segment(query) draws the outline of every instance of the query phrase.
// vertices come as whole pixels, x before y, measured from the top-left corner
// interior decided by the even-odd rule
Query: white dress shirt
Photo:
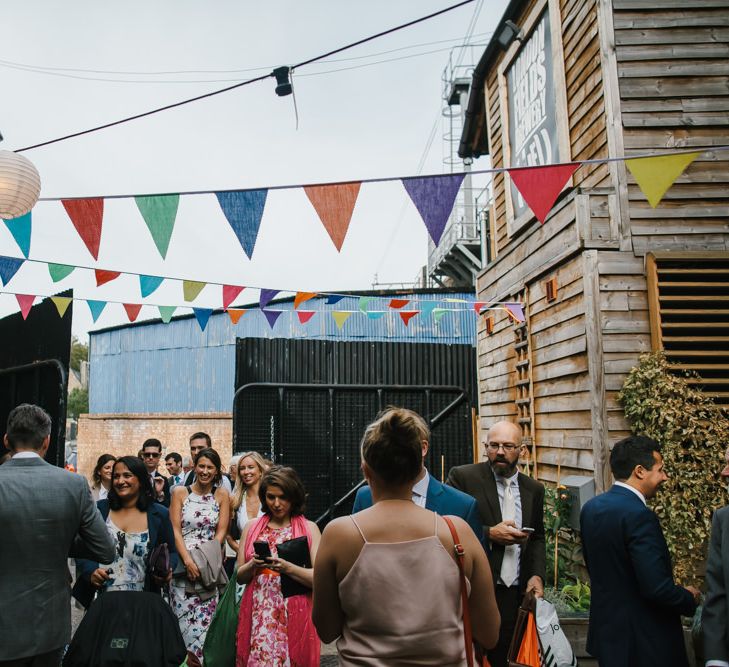
[[[38,457],[36,458],[41,458],[39,454],[34,451],[25,450],[16,453],[10,458],[20,459]]]
[[[412,493],[412,501],[420,507],[425,508],[426,506],[427,494],[430,477],[427,469],[424,469],[425,475],[413,486]]]
[[[505,480],[509,479],[511,483],[511,491],[515,506],[515,516],[514,521],[518,530],[522,529],[522,507],[518,482],[518,470],[511,477],[505,478],[499,475],[492,469],[495,478],[500,507],[503,512],[505,485]],[[517,545],[518,549],[516,580],[518,583],[520,573],[521,545]],[[499,583],[502,583],[499,577]]]

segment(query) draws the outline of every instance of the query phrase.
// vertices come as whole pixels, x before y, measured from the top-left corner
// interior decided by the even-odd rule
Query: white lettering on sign
[[[539,127],[546,119],[547,114],[546,99],[546,89],[547,79],[545,63],[546,59],[545,48],[545,25],[543,21],[537,27],[529,40],[522,49],[513,66],[513,73],[515,85],[512,101],[514,106],[514,115],[516,123],[514,152],[520,152],[527,140]]]

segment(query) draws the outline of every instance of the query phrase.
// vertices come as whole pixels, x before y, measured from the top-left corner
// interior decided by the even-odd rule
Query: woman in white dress
[[[238,548],[238,540],[243,529],[249,520],[262,516],[262,511],[259,496],[259,490],[261,478],[267,467],[263,458],[258,452],[244,452],[239,458],[237,468],[237,482],[231,500],[231,527],[227,538],[228,544],[237,554]]]

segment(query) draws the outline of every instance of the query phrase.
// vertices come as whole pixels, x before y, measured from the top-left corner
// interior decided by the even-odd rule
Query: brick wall
[[[150,414],[85,414],[80,416],[78,424],[78,472],[89,477],[99,456],[107,452],[115,456],[136,455],[142,444],[148,438],[157,438],[163,443],[163,454],[159,470],[167,476],[163,457],[169,452],[177,452],[184,456],[189,454],[189,436],[198,431],[207,432],[211,437],[213,446],[220,455],[226,470],[232,451],[232,417],[230,413],[154,413]]]

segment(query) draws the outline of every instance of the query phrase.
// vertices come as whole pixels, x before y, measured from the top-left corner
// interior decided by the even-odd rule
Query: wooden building
[[[478,339],[481,427],[503,418],[518,420],[536,458],[538,478],[554,481],[558,474],[594,474],[598,492],[611,482],[607,462],[611,445],[630,432],[616,398],[626,375],[642,352],[663,348],[671,359],[703,375],[703,389],[729,405],[729,152],[710,150],[729,144],[729,0],[512,0],[476,69],[459,154],[466,158],[489,154],[493,168],[603,159],[690,148],[705,149],[669,190],[655,210],[650,207],[622,160],[581,165],[565,188],[544,225],[539,224],[505,173],[494,174],[490,220],[493,259],[477,277],[477,295],[482,301],[518,299],[525,303],[526,324],[515,327],[501,311],[480,319]]]

